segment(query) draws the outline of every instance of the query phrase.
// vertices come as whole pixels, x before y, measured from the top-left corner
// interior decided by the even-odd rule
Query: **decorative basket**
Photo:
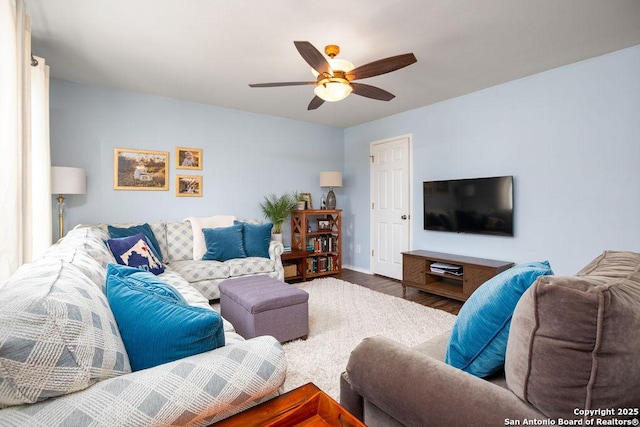
[[[297,266],[294,264],[287,264],[289,265],[284,265],[284,274],[285,278],[290,277],[296,276],[297,274]]]

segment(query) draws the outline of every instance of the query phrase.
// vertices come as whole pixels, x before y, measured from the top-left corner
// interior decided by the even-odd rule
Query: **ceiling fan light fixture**
[[[329,59],[328,61],[333,71],[334,70],[339,70],[345,72],[345,73],[354,69],[356,67],[352,63],[346,60],[342,59],[337,59],[333,58],[335,59]]]
[[[329,64],[332,71],[340,71],[343,73],[347,73],[355,68],[354,64],[346,60],[333,58],[334,59],[328,59],[327,61]],[[314,77],[318,77],[319,73],[315,69],[311,68],[311,71]]]
[[[326,83],[317,85],[314,89],[314,93],[320,98],[328,102],[336,102],[344,99],[349,96],[353,89],[352,89],[351,85],[339,82],[328,82]]]
[[[334,102],[342,100],[349,96],[352,92],[359,96],[382,101],[389,101],[395,97],[393,94],[377,87],[352,81],[373,77],[398,70],[412,64],[417,61],[413,53],[403,54],[374,61],[356,68],[349,61],[334,58],[341,52],[338,45],[329,45],[325,47],[325,54],[330,58],[328,59],[308,41],[294,41],[294,45],[303,59],[311,67],[313,75],[317,77],[315,82],[306,81],[284,82],[249,84],[250,87],[275,87],[286,86],[315,85],[314,91],[315,95],[308,105],[307,110],[314,110],[321,106],[325,101]]]

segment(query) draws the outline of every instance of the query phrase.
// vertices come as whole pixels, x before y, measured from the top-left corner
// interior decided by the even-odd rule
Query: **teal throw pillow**
[[[146,270],[156,275],[164,272],[164,267],[161,261],[156,257],[146,236],[141,233],[131,236],[106,240],[106,243],[114,257],[119,264]]]
[[[175,288],[157,278],[151,273],[133,268],[109,263],[107,267],[106,295],[120,332],[133,371],[145,369],[224,346],[225,340],[222,320],[219,314],[213,310],[189,305]]]
[[[206,252],[202,259],[207,260],[226,261],[230,259],[241,258],[246,258],[246,254],[244,250],[242,229],[243,231],[243,222],[229,227],[209,228],[205,228],[202,230],[204,234],[206,248]]]
[[[258,257],[269,258],[269,247],[271,239],[273,224],[269,223],[261,224],[259,225],[234,221],[234,225],[243,224],[243,245],[245,253],[247,257]]]
[[[131,236],[140,233],[144,234],[147,237],[156,256],[161,262],[163,261],[162,252],[161,252],[159,243],[149,224],[145,222],[144,224],[133,226],[127,228],[123,228],[108,226],[108,232],[111,238],[119,238]]]
[[[517,265],[495,276],[480,286],[463,305],[458,315],[450,336],[445,358],[446,363],[479,377],[485,377],[494,373],[504,366],[507,343],[512,315],[517,303],[522,295],[535,281],[540,276],[553,274],[548,261]]]

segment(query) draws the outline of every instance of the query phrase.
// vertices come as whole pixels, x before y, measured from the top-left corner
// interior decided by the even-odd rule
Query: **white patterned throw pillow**
[[[168,222],[166,225],[167,239],[168,257],[167,262],[193,260],[193,233],[191,223],[187,221],[183,221],[179,222]]]
[[[88,254],[97,261],[98,261],[104,269],[110,263],[116,263],[115,259],[104,242],[109,238],[108,234],[98,228],[86,227],[76,227],[67,234],[59,243],[60,248],[82,248]]]
[[[0,408],[35,402],[85,389],[100,380],[131,372],[129,360],[114,318],[102,291],[74,265],[59,259],[50,258],[22,266],[0,289],[0,384]]]

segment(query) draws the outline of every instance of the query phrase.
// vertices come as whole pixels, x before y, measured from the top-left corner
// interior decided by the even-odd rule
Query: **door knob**
[[[402,215],[401,218],[403,220],[407,220],[407,215]]]

